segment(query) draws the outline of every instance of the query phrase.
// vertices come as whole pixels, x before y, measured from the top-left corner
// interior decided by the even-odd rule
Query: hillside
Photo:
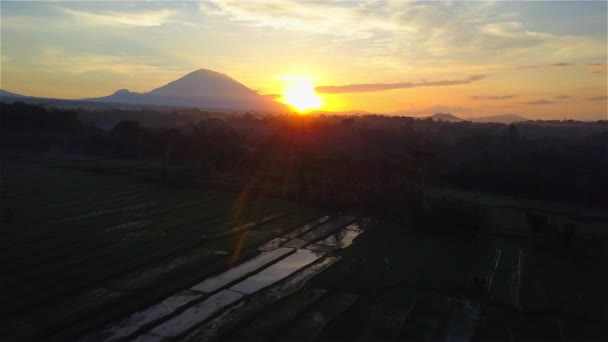
[[[0,89],[0,97],[4,98],[5,97],[17,98],[20,97],[24,97],[26,96],[10,92]]]
[[[471,121],[481,123],[491,122],[494,123],[503,123],[508,124],[518,122],[527,121],[530,119],[514,114],[504,114],[500,115],[488,116],[474,118],[470,118]]]
[[[224,74],[205,69],[201,69],[186,75],[179,79],[145,93],[138,93],[123,89],[105,97],[86,99],[87,101],[111,103],[123,103],[130,104],[196,107],[215,109],[251,110],[268,111],[289,111],[288,106],[274,101],[266,96],[263,96]]]
[[[460,118],[453,115],[449,113],[437,113],[429,117],[436,121],[440,121],[457,122],[462,121],[464,120]]]

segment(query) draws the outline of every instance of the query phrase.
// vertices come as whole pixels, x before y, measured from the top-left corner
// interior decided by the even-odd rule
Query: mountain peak
[[[0,96],[11,97],[26,97],[23,95],[14,93],[0,89]]]
[[[475,122],[480,122],[501,123],[509,124],[511,123],[528,121],[529,119],[516,114],[499,114],[501,115],[496,115],[480,117],[473,118],[469,119]]]
[[[89,100],[97,101],[139,104],[178,106],[246,110],[283,111],[289,110],[287,106],[274,101],[270,97],[263,96],[226,75],[212,70],[201,68],[185,75],[178,79],[145,93],[135,93],[126,89],[122,89],[107,97]]]
[[[438,121],[443,121],[454,122],[463,121],[462,119],[453,115],[449,113],[437,113],[433,115],[432,114],[431,118]]]
[[[121,89],[117,91],[112,95],[125,95],[132,94],[135,92],[132,92],[127,89]]]
[[[199,97],[209,97],[229,99],[236,97],[251,97],[258,94],[245,86],[226,75],[221,73],[206,69],[199,69],[184,76],[161,87],[154,89],[148,93],[159,96],[169,96],[188,97],[192,98]]]

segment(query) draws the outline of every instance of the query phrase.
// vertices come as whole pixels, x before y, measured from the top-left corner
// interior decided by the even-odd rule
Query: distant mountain
[[[8,97],[15,98],[22,97],[26,97],[26,96],[14,93],[13,93],[3,90],[0,89],[0,97]]]
[[[348,116],[365,115],[369,115],[378,114],[376,113],[370,112],[362,110],[358,110],[338,111],[316,110],[314,110],[310,113],[318,115],[341,115]]]
[[[459,122],[464,120],[460,118],[453,115],[449,113],[437,113],[429,117],[436,121]]]
[[[500,115],[489,116],[479,117],[467,119],[474,122],[485,123],[502,123],[509,124],[517,122],[527,121],[530,119],[514,114],[504,114]]]
[[[205,69],[201,69],[186,75],[179,79],[145,93],[138,93],[123,89],[105,97],[85,99],[85,101],[147,105],[198,107],[209,109],[224,109],[270,111],[290,111],[288,106],[272,100],[272,97],[261,95],[224,74]]]

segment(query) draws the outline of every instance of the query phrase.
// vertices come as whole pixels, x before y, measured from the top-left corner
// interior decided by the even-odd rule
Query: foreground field
[[[559,219],[573,220],[579,228],[576,236],[582,239],[603,234],[607,222],[600,212],[544,207],[535,202],[518,207],[504,199],[484,199],[492,216],[488,226],[477,234],[424,232],[416,228],[316,210],[244,193],[227,193],[156,185],[132,181],[121,175],[104,175],[21,162],[4,163],[2,179],[2,208],[10,208],[14,219],[4,225],[0,251],[1,293],[1,336],[16,340],[154,340],[175,339],[215,341],[269,340],[286,341],[384,341],[401,340],[464,341],[599,341],[608,334],[606,255],[579,255],[576,243],[558,253],[537,246],[525,225],[525,210],[550,211]]]
[[[0,265],[1,279],[0,312],[2,319],[0,334],[4,336],[37,338],[50,337],[64,338],[74,336],[99,323],[153,302],[245,259],[257,252],[256,247],[291,228],[301,225],[319,216],[315,210],[289,205],[280,201],[249,197],[246,193],[234,194],[172,188],[129,181],[125,178],[43,167],[34,164],[8,162],[2,164],[2,209],[9,208],[14,219],[3,223],[3,238],[0,242]]]

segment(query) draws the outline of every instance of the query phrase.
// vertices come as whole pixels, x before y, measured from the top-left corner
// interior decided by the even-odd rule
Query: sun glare
[[[282,102],[292,106],[299,112],[303,112],[308,110],[320,108],[323,104],[321,97],[315,92],[315,87],[312,79],[304,77],[287,76],[280,78],[286,82],[286,86],[283,90],[282,98]]]

